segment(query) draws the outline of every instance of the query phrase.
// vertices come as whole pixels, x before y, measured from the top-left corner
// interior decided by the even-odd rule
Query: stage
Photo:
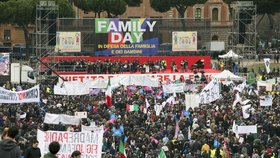
[[[184,80],[188,79],[193,80],[195,75],[193,71],[188,70],[188,72],[172,72],[169,70],[167,70],[163,72],[149,73],[139,73],[141,72],[131,73],[127,72],[119,74],[88,74],[80,72],[58,72],[62,78],[66,81],[79,81],[83,82],[85,79],[108,78],[112,78],[117,76],[126,75],[144,75],[158,78],[159,81],[166,81],[170,80],[172,81],[180,79]],[[210,78],[213,75],[220,73],[221,71],[210,69],[204,69],[206,79]],[[202,73],[198,72],[198,76],[201,76],[201,74]],[[60,78],[60,82],[62,81]]]

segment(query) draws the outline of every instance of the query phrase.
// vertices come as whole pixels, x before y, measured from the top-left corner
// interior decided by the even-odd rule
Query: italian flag
[[[120,157],[121,158],[127,158],[127,157],[124,146],[122,141],[120,141],[119,149]]]
[[[109,107],[113,106],[112,105],[112,91],[111,86],[110,79],[109,79],[106,92],[105,93],[106,101],[106,105]]]
[[[163,150],[162,148],[159,154],[158,158],[167,158],[164,151]]]
[[[139,106],[135,104],[133,105],[126,104],[126,110],[130,112],[137,111],[139,110]]]

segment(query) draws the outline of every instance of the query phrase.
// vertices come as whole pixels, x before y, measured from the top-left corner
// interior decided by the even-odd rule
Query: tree
[[[28,29],[29,25],[34,25],[35,23],[36,11],[36,5],[39,4],[39,0],[1,0],[0,3],[0,24],[11,24],[16,25],[22,28],[24,33],[24,36],[26,44],[26,56],[27,60],[30,56],[30,54],[29,49],[31,45],[31,34],[32,34]],[[56,0],[56,4],[60,5],[59,6],[60,17],[69,17],[74,16],[74,12],[68,0]]]
[[[183,25],[183,30],[187,29],[186,28],[185,21],[184,16],[185,18],[185,13],[187,9],[187,7],[192,6],[196,4],[203,4],[208,0],[150,0],[150,5],[155,11],[162,12],[166,12],[170,10],[172,8],[176,8],[180,16],[182,25]]]
[[[128,5],[135,6],[142,4],[142,0],[75,0],[74,3],[75,6],[82,10],[86,12],[88,12],[92,11],[95,15],[96,18],[98,14],[99,19],[100,17],[100,13],[102,12],[106,12],[108,18],[115,17],[124,13],[125,13],[127,4]]]

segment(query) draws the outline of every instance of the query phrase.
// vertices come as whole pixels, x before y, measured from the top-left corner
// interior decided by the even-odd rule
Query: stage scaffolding
[[[233,22],[231,36],[230,47],[236,52],[240,54],[243,53],[250,52],[252,53],[256,51],[256,38],[257,34],[256,27],[256,5],[252,2],[254,1],[235,1],[229,6],[231,7],[232,21]]]
[[[48,63],[47,67],[49,67],[47,70],[40,74],[41,70],[40,69],[41,64],[45,63],[41,63],[41,59],[48,56],[50,57],[51,56],[55,57],[57,52],[55,52],[56,36],[57,19],[59,16],[59,7],[60,6],[56,5],[55,1],[40,1],[40,2],[36,7],[36,16],[35,25],[36,23],[35,39],[36,57],[38,61],[36,67],[36,75],[39,81],[43,80],[41,79],[46,79],[51,73],[50,74],[51,68],[56,64],[52,64]]]

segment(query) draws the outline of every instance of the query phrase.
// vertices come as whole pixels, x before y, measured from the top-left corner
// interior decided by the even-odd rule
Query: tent
[[[216,78],[222,80],[228,80],[226,79],[235,80],[244,80],[244,78],[233,74],[233,73],[228,70],[224,70],[224,71],[216,75],[212,76],[212,78]]]
[[[235,53],[231,50],[229,52],[223,55],[219,55],[219,58],[228,59],[236,59],[243,58],[243,57]]]

